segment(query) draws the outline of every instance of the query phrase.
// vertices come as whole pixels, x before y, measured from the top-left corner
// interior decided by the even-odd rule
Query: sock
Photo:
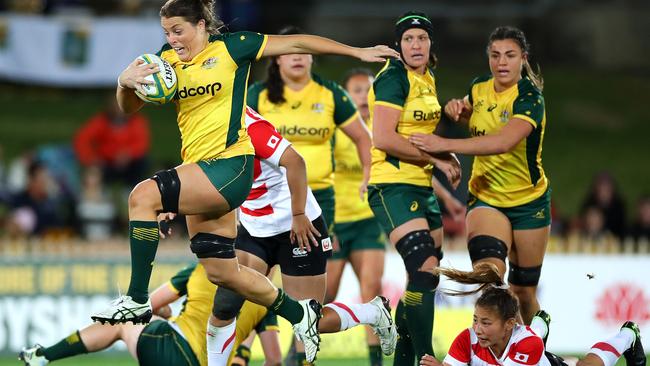
[[[538,317],[533,317],[532,321],[531,322],[530,327],[541,339],[545,338],[548,333],[549,330],[547,324],[542,320]]]
[[[426,353],[435,357],[432,345],[432,338],[434,314],[435,296],[435,291],[427,290],[421,290],[409,283],[403,298],[405,317],[412,344],[417,360],[420,360]]]
[[[382,352],[381,347],[380,345],[368,345],[369,354],[370,366],[382,366],[383,364],[383,356]]]
[[[339,315],[341,326],[340,331],[343,331],[358,325],[363,324],[370,325],[376,323],[380,315],[379,310],[374,305],[368,304],[353,304],[347,305],[340,302],[334,302],[324,305],[335,311]]]
[[[223,327],[218,327],[208,323],[206,335],[207,348],[208,366],[226,365],[235,342],[236,328],[236,320],[230,324]]]
[[[148,291],[149,283],[157,250],[159,239],[158,223],[155,221],[130,221],[129,226],[129,231],[131,258],[131,275],[130,284],[127,293],[136,302],[142,304],[146,303],[148,299]]]
[[[411,366],[415,364],[416,359],[409,332],[406,320],[405,307],[402,298],[398,304],[395,316],[395,323],[398,333],[398,338],[395,352],[393,366]]]
[[[79,331],[76,331],[69,336],[63,339],[54,345],[37,351],[37,355],[39,356],[43,355],[49,362],[81,354],[89,353],[81,339]]]
[[[618,359],[632,344],[635,339],[635,335],[633,331],[626,328],[620,330],[618,334],[603,342],[598,342],[590,349],[589,353],[595,354],[597,356],[602,360],[605,366],[611,366],[615,365]]]
[[[282,289],[278,289],[278,294],[276,298],[272,304],[268,308],[269,310],[281,316],[290,322],[292,325],[298,323],[303,319],[304,311],[302,307],[298,302],[286,295]]]

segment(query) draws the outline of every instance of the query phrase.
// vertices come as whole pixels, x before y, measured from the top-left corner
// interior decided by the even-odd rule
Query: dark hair
[[[502,26],[496,28],[489,36],[487,51],[488,52],[491,45],[494,41],[510,39],[516,42],[519,46],[524,54],[529,55],[530,53],[530,46],[526,39],[524,32],[515,27],[509,26]],[[542,92],[544,83],[539,65],[537,65],[537,71],[533,70],[527,58],[524,61],[524,76],[528,77],[535,86]]]
[[[403,33],[412,28],[419,28],[425,30],[429,36],[430,42],[429,58],[427,66],[432,69],[436,67],[438,61],[437,57],[433,51],[433,29],[432,22],[425,13],[413,11],[409,11],[399,16],[395,24],[395,37],[396,35],[395,45],[398,51],[403,58],[401,47],[401,40]],[[409,20],[418,22],[414,24],[414,22],[408,23]]]
[[[283,95],[284,87],[284,82],[281,76],[279,66],[277,63],[278,56],[270,58],[267,70],[267,78],[265,83],[267,88],[268,98],[271,103],[276,104],[281,104],[287,101],[286,100]],[[304,33],[299,27],[291,25],[287,25],[278,32],[279,35],[302,34]]]
[[[342,82],[342,86],[346,89],[347,89],[347,84],[352,77],[360,75],[364,76],[373,77],[374,77],[375,74],[370,70],[366,68],[358,67],[360,68],[354,68],[349,70],[345,75]]]
[[[489,263],[477,263],[472,271],[462,271],[450,268],[436,268],[434,272],[444,275],[457,282],[465,284],[481,284],[477,289],[469,291],[445,291],[447,294],[455,296],[473,294],[482,291],[481,295],[476,302],[476,306],[480,306],[484,308],[495,308],[500,317],[505,320],[515,317],[519,311],[519,304],[517,298],[509,289],[500,287],[505,285],[495,264]]]
[[[183,18],[195,26],[202,18],[205,22],[205,27],[207,32],[212,35],[219,34],[219,29],[225,24],[215,15],[215,0],[167,0],[160,10],[159,15],[167,18],[179,16]]]

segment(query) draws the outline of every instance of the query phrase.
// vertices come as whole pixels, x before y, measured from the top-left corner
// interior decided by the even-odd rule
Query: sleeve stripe
[[[263,40],[262,45],[261,45],[255,58],[256,61],[260,59],[261,58],[267,44],[268,39],[268,35],[263,35]]]
[[[357,111],[348,119],[342,123],[336,126],[340,128],[345,126],[360,118],[360,115],[358,111]]]
[[[447,364],[451,366],[464,366],[468,365],[468,363],[460,361],[456,359],[452,356],[448,354],[444,357],[443,364]]]
[[[514,118],[521,119],[528,122],[532,124],[534,129],[538,127],[537,122],[528,116],[523,114],[516,114],[511,117],[512,118]]]
[[[268,325],[264,327],[263,331],[271,331],[280,332],[280,327],[276,325]]]
[[[391,103],[389,102],[381,101],[377,101],[376,100],[375,105],[379,105],[387,107],[401,111],[405,108],[404,107],[400,105]]]

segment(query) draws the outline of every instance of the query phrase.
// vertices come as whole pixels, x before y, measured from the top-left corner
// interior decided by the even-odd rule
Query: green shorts
[[[323,189],[315,190],[311,190],[314,196],[322,211],[322,216],[325,221],[328,231],[333,232],[333,228],[335,213],[335,194],[334,187],[329,187]]]
[[[196,357],[187,341],[181,335],[175,331],[167,321],[163,320],[154,320],[144,328],[138,339],[136,349],[139,365],[148,366],[178,366],[182,365],[195,366],[200,366],[199,362]]]
[[[442,227],[442,221],[440,209],[432,188],[400,183],[391,183],[387,184],[377,184],[368,186],[368,199],[371,209],[387,235],[395,228],[413,219],[420,218],[425,218],[429,226],[429,230],[434,230]]]
[[[339,250],[332,253],[331,260],[340,259],[347,259],[352,251],[363,250],[385,250],[385,244],[386,240],[378,221],[373,217],[370,218],[354,221],[335,224],[334,230],[339,243]]]
[[[212,159],[199,161],[198,164],[214,186],[226,200],[230,206],[231,210],[240,206],[246,199],[250,191],[253,181],[253,175],[254,155],[242,155],[229,158],[221,159]]]
[[[535,229],[545,227],[551,225],[551,199],[550,194],[551,192],[550,187],[542,196],[528,203],[517,206],[505,208],[493,206],[479,199],[470,193],[468,196],[467,207],[468,212],[473,209],[479,207],[489,207],[497,210],[501,212],[507,217],[511,224],[512,230],[520,230]]]

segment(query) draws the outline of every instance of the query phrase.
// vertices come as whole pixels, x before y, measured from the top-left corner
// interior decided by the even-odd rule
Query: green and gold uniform
[[[515,85],[501,92],[495,92],[493,76],[477,77],[472,83],[468,95],[473,110],[469,123],[470,132],[473,137],[498,133],[512,117],[520,119],[532,124],[533,131],[509,152],[497,155],[475,156],[469,186],[468,208],[487,206],[499,209],[510,219],[513,229],[529,229],[543,227],[550,224],[550,194],[549,183],[543,170],[541,155],[546,123],[545,106],[544,98],[541,92],[529,79],[524,77]]]
[[[210,36],[207,47],[191,60],[186,62],[181,61],[170,45],[166,44],[158,54],[173,66],[178,80],[178,88],[175,98],[178,125],[180,130],[182,142],[181,155],[184,163],[198,163],[214,185],[224,196],[233,209],[239,206],[245,199],[249,192],[252,183],[254,150],[245,129],[244,114],[247,85],[251,63],[261,57],[267,41],[267,36],[252,32],[237,32]]]
[[[330,229],[334,222],[334,171],[332,138],[337,127],[344,126],[358,118],[358,113],[348,94],[337,84],[312,74],[312,78],[306,86],[300,91],[295,91],[284,85],[283,95],[287,102],[280,104],[272,104],[268,98],[268,89],[264,83],[256,83],[249,88],[247,104],[258,112],[274,125],[279,133],[290,142],[306,161],[308,183],[323,212],[323,217]]]
[[[387,234],[402,224],[416,218],[426,218],[429,224],[429,229],[433,230],[442,227],[440,212],[437,202],[428,202],[434,193],[431,186],[431,170],[405,162],[378,149],[373,146],[371,176],[369,188],[369,202],[373,212]],[[368,96],[371,121],[374,114],[374,106],[379,105],[399,110],[401,112],[397,126],[397,133],[406,139],[413,133],[432,134],[439,122],[441,114],[441,107],[438,101],[434,76],[431,70],[421,75],[407,69],[400,60],[390,59],[378,74]]]
[[[335,170],[334,182],[335,192],[335,231],[339,244],[339,250],[332,253],[331,259],[345,259],[349,257],[351,251],[371,249],[385,250],[385,237],[366,200],[361,200],[359,196],[359,188],[363,178],[363,169],[355,145],[351,139],[340,130],[335,132],[335,146],[334,150]]]
[[[154,320],[144,328],[138,340],[137,348],[138,360],[141,365],[182,365],[203,366],[207,365],[206,330],[208,320],[212,310],[214,295],[218,287],[210,282],[202,265],[196,264],[183,269],[172,278],[168,283],[169,288],[180,296],[187,296],[179,315],[169,320]],[[253,329],[265,330],[277,329],[277,321],[273,322],[274,316],[267,319],[267,309],[262,306],[246,301],[237,318],[235,343],[233,350],[248,336]],[[264,324],[263,328],[259,329],[259,324]]]

